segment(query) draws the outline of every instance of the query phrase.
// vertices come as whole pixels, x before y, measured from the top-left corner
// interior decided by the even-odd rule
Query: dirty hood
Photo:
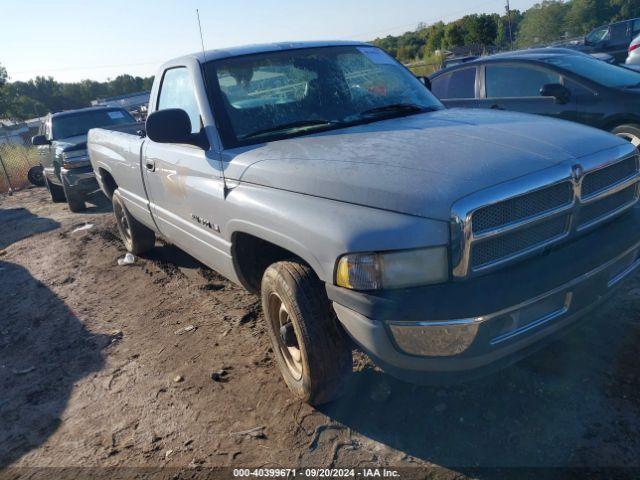
[[[627,143],[613,135],[578,124],[519,113],[464,109],[451,109],[420,114],[225,151],[225,176],[231,188],[244,182],[330,199],[442,220],[449,220],[452,203],[464,196],[509,180],[565,162],[573,162],[581,157]]]
[[[54,141],[56,149],[59,153],[76,150],[81,150],[86,149],[87,136],[86,134],[80,135],[57,140]]]

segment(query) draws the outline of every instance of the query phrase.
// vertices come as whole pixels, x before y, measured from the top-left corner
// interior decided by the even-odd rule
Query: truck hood
[[[68,151],[86,149],[87,134],[56,140],[54,142],[56,149],[60,153]]]
[[[472,193],[518,177],[626,143],[616,136],[578,124],[520,113],[465,109],[451,109],[393,119],[225,151],[225,177],[230,188],[244,182],[330,199],[441,220],[449,220],[452,203]]]

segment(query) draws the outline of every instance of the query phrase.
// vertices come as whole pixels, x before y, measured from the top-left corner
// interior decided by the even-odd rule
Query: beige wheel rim
[[[289,313],[284,303],[278,293],[272,292],[269,297],[269,315],[273,332],[277,342],[277,347],[285,362],[291,376],[296,380],[301,380],[303,370],[302,355],[297,336]]]

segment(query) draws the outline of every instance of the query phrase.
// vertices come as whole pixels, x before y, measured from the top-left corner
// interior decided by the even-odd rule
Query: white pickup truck
[[[158,234],[235,282],[261,295],[265,319],[281,374],[296,396],[315,405],[338,396],[352,371],[352,340],[389,373],[406,380],[431,382],[472,375],[519,358],[570,325],[604,299],[639,265],[638,153],[634,146],[615,136],[578,124],[515,113],[446,109],[415,76],[381,50],[360,42],[326,42],[265,45],[214,51],[177,58],[161,66],[152,90],[146,132],[91,129],[87,148],[101,189],[112,199],[119,230],[128,250],[140,255],[152,247]]]

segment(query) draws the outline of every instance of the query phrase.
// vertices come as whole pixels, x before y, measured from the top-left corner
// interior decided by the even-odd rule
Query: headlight
[[[374,290],[399,288],[423,285],[448,281],[448,260],[446,247],[431,248],[390,252],[348,254],[341,257],[338,261],[336,271],[336,285],[355,290]]]
[[[86,150],[76,150],[78,151],[64,152],[62,154],[62,166],[67,169],[70,169],[84,167],[90,165],[89,157]]]

